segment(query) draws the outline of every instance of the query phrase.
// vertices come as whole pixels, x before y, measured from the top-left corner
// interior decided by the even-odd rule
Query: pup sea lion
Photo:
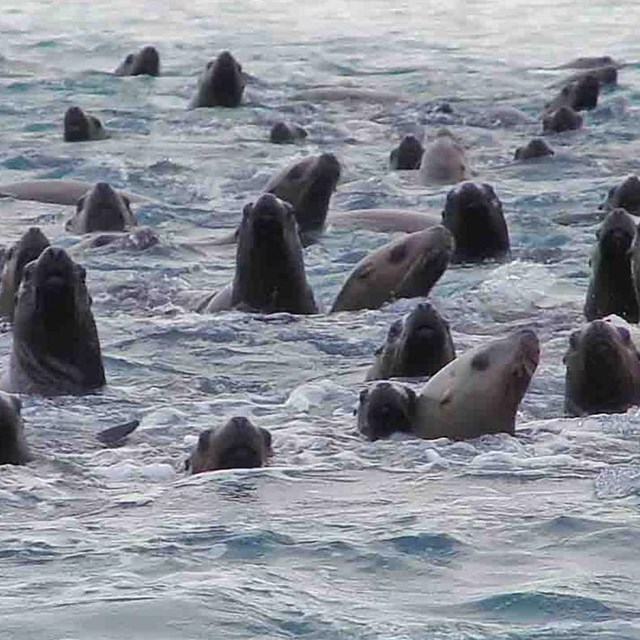
[[[589,321],[615,313],[630,322],[637,323],[640,318],[638,303],[632,277],[631,262],[631,250],[636,238],[636,225],[628,213],[623,209],[613,209],[607,216],[597,232],[597,243],[592,253],[590,262],[591,268],[591,275],[584,308],[585,316]]]
[[[84,196],[94,185],[83,181],[54,179],[51,180],[34,180],[0,185],[0,197],[9,197],[21,200],[26,200],[63,205],[76,205],[79,199]],[[120,189],[117,189],[119,193],[124,196],[132,203],[152,203],[152,199]]]
[[[366,209],[339,212],[331,211],[326,219],[330,226],[340,229],[363,229],[380,232],[393,232],[398,231],[410,233],[429,228],[441,224],[441,215],[433,213],[398,209]]]
[[[633,175],[628,177],[619,185],[610,189],[606,200],[599,208],[607,211],[618,208],[623,208],[629,213],[636,216],[640,216],[640,180],[637,176]]]
[[[533,330],[520,329],[503,338],[496,339],[469,351],[455,359],[432,377],[425,385],[418,397],[414,430],[417,436],[427,439],[445,437],[455,440],[478,437],[482,435],[503,432],[514,434],[516,413],[538,364],[540,351],[538,338]]]
[[[276,175],[265,186],[264,191],[290,203],[293,207],[300,233],[303,246],[310,244],[316,240],[323,232],[331,196],[335,190],[341,174],[340,164],[335,155],[331,153],[324,153],[317,156],[309,156],[292,164]]]
[[[577,130],[581,128],[583,123],[583,119],[581,115],[568,106],[562,106],[555,111],[549,113],[543,117],[543,133],[560,133],[573,130]]]
[[[516,160],[528,160],[547,156],[554,155],[554,151],[545,141],[540,138],[534,138],[525,145],[520,147],[515,151],[514,158]]]
[[[295,314],[312,314],[318,311],[312,291],[306,280],[302,248],[300,242],[296,220],[292,206],[271,194],[262,194],[256,202],[245,206],[239,231],[236,258],[236,270],[233,283],[214,296],[201,309],[207,313],[230,308],[237,308],[264,313],[288,312]]]
[[[567,106],[576,111],[596,109],[598,100],[600,88],[600,82],[595,74],[588,73],[581,76],[576,80],[571,82],[563,87],[558,96],[545,105],[545,110],[550,113],[554,112],[562,106]]]
[[[414,135],[405,135],[402,139],[398,147],[394,148],[390,154],[390,168],[393,170],[416,170],[420,168],[421,161],[424,151],[424,149],[420,141]]]
[[[442,216],[442,224],[450,230],[455,240],[455,251],[451,262],[475,262],[487,259],[507,260],[510,254],[509,235],[500,200],[491,186],[485,183],[465,182],[448,192]]]
[[[595,413],[611,413],[624,412],[630,407],[640,404],[640,355],[627,328],[604,320],[594,320],[582,329],[573,332],[570,337],[568,350],[563,360],[566,365],[565,400],[565,410],[567,414],[577,416]]]
[[[146,46],[136,53],[131,53],[126,56],[124,60],[116,69],[114,73],[118,76],[135,76],[139,75],[160,76],[160,57],[156,48],[152,46]]]
[[[212,107],[236,107],[240,105],[245,86],[245,79],[241,66],[229,51],[223,51],[216,59],[208,62],[199,80],[196,93],[189,103],[189,108]]]
[[[130,207],[130,202],[127,196],[119,194],[107,182],[98,182],[90,190],[77,201],[75,216],[67,221],[65,226],[66,230],[80,234],[102,231],[123,231],[137,224],[136,219]]]
[[[297,141],[305,139],[308,135],[306,130],[302,127],[298,125],[285,123],[286,122],[277,122],[272,127],[270,133],[270,140],[272,143],[279,144],[293,143]]]
[[[85,112],[80,107],[74,106],[67,109],[64,117],[63,130],[63,137],[66,142],[72,142],[107,139],[109,135],[98,118]]]
[[[417,405],[416,393],[409,387],[395,383],[379,382],[373,386],[360,392],[359,405],[356,411],[357,419],[357,428],[366,438],[372,441],[387,438],[395,432],[408,433],[413,433],[413,428]]]
[[[23,235],[8,251],[3,269],[0,285],[0,316],[13,320],[16,296],[21,282],[24,268],[29,262],[37,259],[40,255],[50,244],[48,239],[38,227],[30,227]]]
[[[366,381],[396,377],[412,377],[431,376],[455,358],[455,351],[448,323],[428,301],[417,305],[409,314],[393,323],[389,329],[385,343],[376,352],[376,361],[366,375]]]
[[[450,232],[444,226],[435,226],[428,229],[406,235],[387,244],[368,255],[356,265],[343,285],[330,312],[349,311],[364,309],[377,309],[386,302],[397,299],[422,296],[426,297],[447,268],[454,250],[454,240]]]
[[[85,282],[86,272],[83,267],[73,262],[63,248],[47,247],[37,260],[29,263],[24,269],[15,309],[13,339],[8,369],[0,381],[0,388],[10,392],[49,395],[80,394],[98,389],[106,384],[98,335],[91,308],[91,300]]]
[[[437,131],[435,141],[427,145],[422,156],[419,172],[419,178],[422,184],[449,184],[459,182],[469,178],[469,170],[464,149],[455,139],[449,130],[444,128]]]
[[[21,409],[22,405],[20,399],[16,396],[5,393],[0,391],[0,465],[5,464],[23,465],[29,462],[32,458],[28,448],[24,434],[23,422],[21,416]]]
[[[255,426],[245,417],[233,417],[225,425],[216,429],[208,429],[201,433],[196,447],[187,461],[185,467],[193,474],[216,470],[257,468],[265,466],[268,458],[272,453],[272,438],[269,431]]]

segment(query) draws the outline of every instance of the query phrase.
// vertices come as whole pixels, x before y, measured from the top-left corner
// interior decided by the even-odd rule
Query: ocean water
[[[136,638],[366,640],[616,640],[640,638],[640,416],[635,408],[624,415],[563,418],[564,356],[570,331],[580,324],[596,223],[593,214],[611,186],[640,168],[640,50],[637,1],[456,0],[446,3],[368,0],[224,1],[124,0],[2,0],[0,14],[0,183],[35,178],[101,179],[161,201],[138,209],[139,220],[156,228],[163,242],[149,251],[86,250],[75,257],[86,266],[109,384],[103,392],[80,398],[24,398],[23,416],[35,460],[25,467],[0,467],[0,638],[51,640]],[[461,443],[405,439],[368,443],[357,436],[353,412],[366,370],[390,323],[417,302],[404,299],[377,311],[305,317],[227,313],[204,317],[187,311],[186,298],[224,286],[234,271],[234,248],[203,249],[197,241],[227,232],[274,172],[298,157],[331,150],[344,167],[332,208],[401,207],[440,212],[448,188],[422,188],[412,176],[388,172],[388,153],[404,132],[431,132],[444,123],[463,139],[478,179],[491,183],[504,203],[515,257],[511,263],[449,268],[431,298],[450,323],[458,352],[519,326],[534,325],[542,341],[542,361],[519,412],[516,438],[501,434]],[[540,124],[499,127],[486,115],[492,106],[509,104],[536,117],[564,72],[550,69],[578,55],[607,54],[632,64],[620,70],[620,88],[606,92],[582,131],[553,137],[556,156],[542,162],[515,164],[512,152],[540,130]],[[275,455],[269,468],[186,476],[183,463],[201,430],[221,424],[231,415],[244,415],[273,432]],[[304,254],[309,279],[325,311],[356,261],[390,239],[387,234],[331,230]],[[247,88],[248,104],[235,110],[185,108],[204,63],[223,49],[230,49],[256,81]],[[64,234],[65,207],[0,200],[3,243],[16,239],[28,225],[39,224],[57,244],[71,249],[78,239]],[[352,84],[411,96],[408,104],[312,103],[291,100],[295,91],[321,83]],[[108,141],[67,145],[60,140],[63,112],[73,103],[97,114],[114,134]],[[162,78],[118,78],[109,74],[127,53],[151,42],[162,54]],[[282,117],[307,126],[310,138],[298,147],[268,144],[269,125]],[[142,424],[122,449],[103,449],[94,437],[99,430],[136,417]],[[5,365],[12,340],[6,326],[0,336],[0,364]],[[434,114],[430,106],[446,99],[455,115]]]

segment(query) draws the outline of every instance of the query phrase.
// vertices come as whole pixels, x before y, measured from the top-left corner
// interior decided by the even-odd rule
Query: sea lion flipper
[[[129,422],[112,427],[99,432],[96,437],[101,443],[111,447],[120,446],[128,436],[136,430],[141,421],[136,419]]]

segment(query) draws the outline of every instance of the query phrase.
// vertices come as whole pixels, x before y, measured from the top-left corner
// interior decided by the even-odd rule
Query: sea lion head
[[[629,329],[623,325],[599,319],[591,322],[581,329],[573,332],[570,336],[568,349],[564,357],[566,368],[565,411],[572,415],[579,415],[587,413],[612,413],[624,411],[637,402],[640,397],[640,355],[631,337]]]
[[[368,389],[363,390],[359,397],[359,405],[356,410],[358,430],[371,441],[387,438],[394,432],[412,433],[414,420],[417,399],[415,393],[411,388],[401,385],[388,382],[379,382]]]
[[[14,339],[12,353],[12,366],[17,366],[30,381],[31,386],[43,393],[80,393],[101,387],[105,384],[105,379],[98,336],[91,308],[91,300],[86,285],[86,272],[84,267],[73,262],[64,249],[50,246],[43,251],[37,260],[31,262],[25,266],[17,299],[14,318]]]
[[[66,224],[66,230],[79,233],[123,231],[137,224],[135,216],[131,209],[129,199],[115,190],[107,182],[98,182],[88,192],[77,201],[76,208],[76,214]]]
[[[640,215],[640,179],[634,175],[630,175],[621,184],[610,189],[606,201],[600,207],[600,209],[609,210],[617,208],[622,208],[632,215]]]
[[[68,108],[65,113],[63,125],[63,137],[66,142],[73,142],[86,141],[96,139],[105,138],[107,135],[100,120],[92,115],[86,114],[79,106],[73,106]]]
[[[23,235],[8,251],[2,275],[2,281],[0,295],[0,313],[12,321],[15,305],[15,298],[21,282],[24,268],[29,262],[37,259],[40,255],[50,244],[48,239],[38,227],[30,227]]]
[[[9,394],[0,391],[0,464],[11,464],[20,465],[30,461],[31,456],[27,446],[23,431],[23,422],[21,416],[21,409],[22,405],[19,397]]]
[[[269,431],[255,426],[246,417],[233,417],[223,426],[216,429],[208,429],[200,434],[198,442],[187,463],[187,469],[194,474],[209,471],[228,469],[239,469],[258,468],[264,466],[271,451],[272,438]]]
[[[508,231],[503,212],[502,203],[491,186],[485,183],[465,182],[448,192],[442,216],[443,225],[449,229],[455,238],[456,249],[452,261],[457,262],[471,262],[487,259],[507,259],[510,253],[510,244]]]
[[[134,76],[141,75],[158,76],[160,73],[160,57],[156,48],[152,46],[145,46],[138,52],[128,54],[116,70],[115,74],[121,76]]]

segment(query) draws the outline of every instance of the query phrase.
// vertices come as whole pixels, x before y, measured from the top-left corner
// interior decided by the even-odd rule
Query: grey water
[[[0,183],[37,178],[104,180],[159,201],[139,208],[140,221],[156,228],[163,242],[147,251],[91,249],[76,258],[85,265],[109,383],[103,392],[79,398],[24,398],[23,416],[35,460],[25,467],[0,467],[0,638],[48,640],[138,638],[228,638],[336,640],[609,640],[640,639],[640,416],[635,408],[622,415],[563,418],[564,356],[570,331],[581,323],[597,209],[610,187],[640,168],[640,49],[637,0],[453,0],[446,2],[359,0],[296,1],[3,0],[0,4]],[[522,325],[535,326],[542,341],[542,360],[518,415],[517,436],[498,435],[465,442],[403,440],[369,443],[358,437],[352,413],[373,353],[392,322],[417,301],[400,300],[379,310],[307,317],[191,313],[184,301],[192,294],[215,291],[233,276],[234,248],[202,249],[200,241],[233,229],[242,210],[278,169],[303,156],[329,150],[339,157],[344,172],[331,206],[336,209],[400,207],[439,212],[448,189],[419,186],[412,176],[387,171],[388,153],[404,132],[431,133],[445,123],[465,142],[477,179],[491,183],[505,206],[515,259],[507,264],[449,268],[430,299],[450,322],[458,352]],[[536,118],[564,73],[551,68],[577,56],[606,54],[630,63],[620,71],[620,87],[605,94],[581,131],[552,137],[553,159],[515,164],[512,151],[540,131],[539,123],[502,128],[485,115],[493,105],[512,105]],[[275,456],[267,469],[186,475],[183,464],[199,432],[237,414],[273,431]],[[305,255],[309,279],[325,311],[356,261],[390,239],[387,234],[331,229]],[[185,108],[204,63],[229,48],[252,76],[245,106],[234,110]],[[10,243],[36,223],[59,245],[71,248],[79,239],[64,234],[65,207],[1,200],[2,243]],[[394,104],[294,102],[295,91],[324,83],[354,85],[406,95],[411,101]],[[114,135],[106,141],[65,145],[60,132],[64,110],[75,103],[99,116]],[[118,78],[110,74],[126,54],[148,43],[158,46],[164,71],[160,78]],[[299,146],[274,146],[267,141],[270,124],[284,117],[308,128],[308,140]],[[142,423],[123,448],[106,449],[94,437],[99,430],[135,418]],[[0,365],[5,365],[12,341],[9,326],[0,334]],[[432,111],[437,101],[450,102],[453,116]]]

